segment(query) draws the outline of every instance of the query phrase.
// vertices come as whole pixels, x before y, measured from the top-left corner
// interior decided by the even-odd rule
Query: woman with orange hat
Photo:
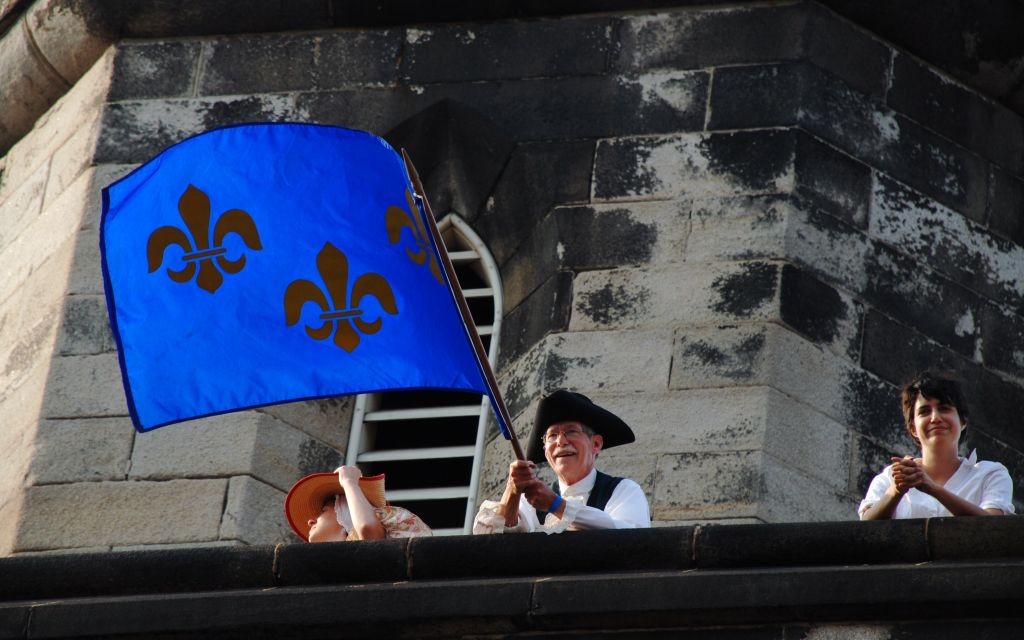
[[[432,535],[430,528],[417,516],[406,509],[387,504],[384,491],[384,474],[364,478],[357,466],[341,466],[332,473],[315,473],[298,480],[288,493],[285,502],[285,512],[289,523],[298,536],[309,542],[323,542],[428,536]]]

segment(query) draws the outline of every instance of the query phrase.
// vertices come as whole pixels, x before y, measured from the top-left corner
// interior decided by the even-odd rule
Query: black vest
[[[604,510],[612,494],[619,483],[624,478],[610,476],[597,470],[595,483],[590,493],[586,506]],[[544,522],[548,511],[536,510],[537,516],[540,523]],[[556,495],[560,495],[559,484],[557,480],[550,486]]]

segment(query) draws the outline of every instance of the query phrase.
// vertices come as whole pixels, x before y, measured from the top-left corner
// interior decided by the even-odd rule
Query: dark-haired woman
[[[920,448],[920,457],[892,457],[892,463],[873,479],[858,509],[861,520],[953,516],[1005,515],[1013,513],[1012,482],[1007,470],[1001,463],[977,460],[975,451],[966,459],[958,455],[960,435],[967,426],[968,407],[959,383],[951,378],[925,371],[902,388],[901,401],[906,428]]]

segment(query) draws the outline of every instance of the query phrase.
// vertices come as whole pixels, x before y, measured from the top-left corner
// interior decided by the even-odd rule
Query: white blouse
[[[1012,498],[1013,485],[1007,469],[1000,463],[988,461],[977,461],[977,454],[974,450],[967,459],[961,458],[961,465],[945,484],[945,489],[983,509],[1000,509],[1006,514],[1014,513]],[[953,516],[940,502],[931,496],[912,488],[900,500],[891,518],[899,519]],[[887,466],[872,481],[858,509],[861,520],[869,508],[881,500],[886,491],[893,483],[891,466]]]

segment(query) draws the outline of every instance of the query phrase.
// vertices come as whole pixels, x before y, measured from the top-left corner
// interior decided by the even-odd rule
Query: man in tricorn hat
[[[613,477],[595,470],[594,462],[602,449],[633,442],[636,438],[628,425],[613,413],[595,404],[584,395],[559,389],[540,402],[526,452],[527,460],[517,460],[511,464],[505,490],[500,502],[484,501],[474,521],[473,533],[529,532],[538,531],[553,533],[571,530],[650,527],[649,509],[646,497],[639,485],[630,479]],[[545,459],[554,471],[558,481],[549,487],[536,477],[536,463]]]

